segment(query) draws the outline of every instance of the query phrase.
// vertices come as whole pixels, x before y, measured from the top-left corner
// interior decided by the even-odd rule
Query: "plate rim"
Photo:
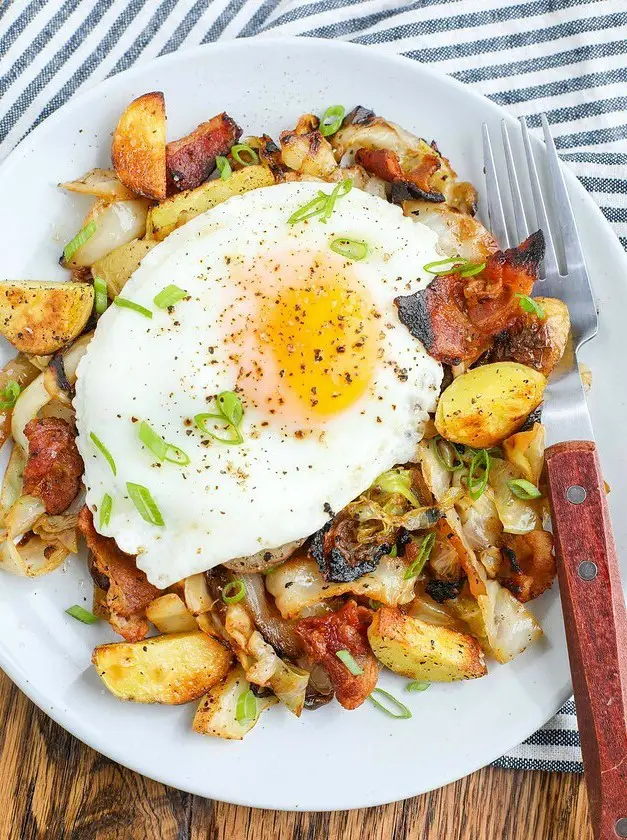
[[[208,52],[230,52],[244,49],[250,40],[265,44],[270,48],[293,48],[301,44],[351,54],[368,51],[380,60],[429,76],[454,87],[464,96],[480,101],[483,108],[489,107],[494,115],[513,124],[517,124],[516,118],[499,105],[474,89],[449,75],[419,61],[400,54],[389,53],[349,41],[303,36],[268,36],[262,35],[204,44],[186,49],[179,50],[138,63],[116,75],[88,85],[83,91],[72,97],[21,139],[0,163],[0,177],[4,177],[19,162],[32,153],[36,153],[40,136],[65,120],[98,92],[105,91],[119,84],[120,78],[130,79],[150,72],[152,67],[178,63]],[[108,744],[95,738],[84,728],[81,718],[71,719],[70,726],[62,707],[50,704],[45,695],[21,672],[17,660],[0,644],[0,666],[10,679],[33,703],[67,732],[94,750],[124,767],[170,787],[178,786],[157,770],[148,770],[129,756],[122,756],[114,743]],[[571,170],[564,167],[569,189],[575,191],[586,205],[586,212],[595,213],[603,222],[615,245],[614,250],[627,268],[627,256],[613,230],[596,203]],[[449,783],[465,777],[489,764],[522,742],[517,734],[512,743],[508,740],[486,761],[484,756],[462,776],[455,775]],[[367,807],[373,807],[399,801],[437,789],[443,785],[436,784],[423,790],[418,794],[403,794],[397,798],[386,798],[344,806],[346,810]],[[254,805],[237,795],[219,800],[245,807],[261,807],[279,811],[304,811],[297,805]],[[204,798],[214,798],[191,780],[179,789]],[[559,705],[544,723],[557,713],[573,692],[570,681],[559,694]],[[334,807],[316,807],[315,812],[338,810]],[[523,741],[537,730],[535,723],[524,736]],[[535,136],[532,141],[540,147],[541,143]]]

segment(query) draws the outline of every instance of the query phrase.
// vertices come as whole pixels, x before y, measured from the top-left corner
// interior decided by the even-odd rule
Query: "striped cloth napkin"
[[[627,68],[627,0],[343,0],[0,0],[0,160],[15,146],[24,135],[77,92],[132,65],[172,51],[213,41],[262,34],[315,36],[348,40],[419,60],[459,79],[537,126],[539,112],[547,112],[560,153],[594,197],[627,249]],[[523,744],[496,763],[505,768],[580,771],[582,767],[574,705],[570,700],[553,720]]]

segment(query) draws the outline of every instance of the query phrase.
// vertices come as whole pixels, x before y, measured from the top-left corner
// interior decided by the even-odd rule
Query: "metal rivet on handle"
[[[591,561],[584,561],[580,563],[578,569],[578,573],[581,579],[585,581],[590,581],[594,580],[597,575],[598,571],[597,567],[595,563]]]
[[[587,496],[585,488],[579,485],[573,485],[568,487],[566,493],[566,497],[568,501],[574,504],[580,504],[584,502]]]
[[[621,838],[627,838],[627,817],[623,817],[618,819],[615,825],[615,831],[617,836]]]

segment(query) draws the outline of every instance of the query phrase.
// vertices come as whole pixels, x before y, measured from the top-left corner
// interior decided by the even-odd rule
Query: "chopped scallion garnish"
[[[538,318],[543,319],[545,318],[545,312],[541,305],[531,297],[520,293],[516,293],[515,296],[519,298],[521,308],[526,312],[530,314],[535,314]]]
[[[151,428],[149,424],[144,421],[139,425],[139,437],[142,443],[161,461],[168,461],[183,466],[190,464],[190,458],[183,450],[173,444],[167,442]]]
[[[473,455],[468,472],[467,484],[470,497],[475,501],[480,498],[487,486],[489,477],[491,459],[487,449],[480,449]]]
[[[243,435],[240,428],[240,424],[243,417],[243,408],[240,399],[236,393],[231,391],[226,391],[219,394],[216,401],[219,414],[207,413],[199,414],[194,417],[195,424],[203,433],[207,434],[217,441],[228,445],[243,443]],[[228,437],[223,437],[216,433],[216,426],[221,427],[231,435]],[[207,421],[212,421],[212,430],[207,425]]]
[[[21,388],[17,381],[13,380],[8,380],[7,384],[0,394],[0,410],[5,411],[14,407],[17,400],[21,392]]]
[[[243,407],[239,397],[234,391],[226,391],[218,394],[217,402],[220,413],[234,426],[238,426],[242,420],[243,414]]]
[[[331,136],[337,132],[341,126],[345,113],[345,108],[341,105],[335,105],[327,108],[320,119],[319,128],[320,133],[326,137]]]
[[[352,179],[348,178],[337,184],[336,186],[328,198],[327,205],[321,216],[320,221],[325,224],[328,221],[332,214],[337,200],[350,192],[353,186],[353,182]]]
[[[113,505],[113,500],[110,494],[105,493],[101,504],[99,522],[101,527],[105,526],[109,524]]]
[[[115,305],[121,308],[126,308],[134,311],[142,315],[147,318],[152,319],[153,316],[150,310],[135,302],[117,295],[113,302]]]
[[[514,495],[519,498],[524,500],[528,500],[540,498],[542,495],[539,489],[534,484],[527,480],[523,479],[513,479],[508,482],[508,486]]]
[[[406,687],[407,692],[422,692],[428,689],[430,685],[429,682],[418,680],[410,682]]]
[[[107,286],[106,281],[103,279],[98,277],[94,277],[95,309],[97,315],[102,315],[107,308],[109,303],[108,299]]]
[[[174,305],[184,298],[188,294],[185,290],[173,284],[167,286],[156,295],[153,300],[154,304],[159,308],[166,309]]]
[[[326,223],[332,214],[336,201],[346,195],[352,188],[353,184],[352,179],[348,178],[336,185],[330,194],[319,191],[318,196],[291,215],[288,220],[288,224],[294,224],[315,216],[320,216],[320,221]]]
[[[434,443],[434,453],[438,461],[443,468],[450,472],[456,472],[464,467],[464,463],[456,447],[450,442],[441,437],[436,437]]]
[[[228,605],[237,603],[245,597],[246,593],[246,588],[244,583],[240,578],[229,582],[224,587],[222,591],[222,600]]]
[[[66,614],[85,624],[92,624],[98,621],[98,617],[93,614],[79,605],[74,605],[65,610]]]
[[[234,160],[244,166],[249,166],[257,164],[259,161],[258,153],[247,144],[236,144],[231,149],[231,154]],[[247,159],[243,159],[241,156],[244,152],[247,156]]]
[[[363,260],[368,254],[368,246],[366,242],[345,238],[338,238],[331,242],[330,247],[334,252],[349,259],[356,261]]]
[[[245,725],[257,719],[257,700],[251,689],[248,689],[239,695],[236,706],[236,720],[241,725]]]
[[[114,476],[117,475],[117,471],[115,462],[110,452],[98,437],[92,432],[90,435],[91,440],[107,461],[109,465]]]
[[[375,688],[368,698],[376,707],[389,716],[396,719],[407,719],[412,717],[411,711],[402,703],[391,694],[383,689]],[[393,706],[389,708],[373,696],[376,694],[384,699]]]
[[[423,269],[429,273],[436,275],[444,275],[457,273],[464,277],[472,276],[479,273],[485,269],[487,263],[473,263],[466,259],[461,257],[453,257],[431,262],[423,266]]]
[[[364,674],[363,670],[348,650],[343,649],[336,652],[337,657],[345,666],[353,676],[358,676]]]
[[[468,262],[459,272],[460,276],[464,277],[468,277],[473,276],[483,271],[486,266],[485,262],[475,264]]]
[[[83,245],[93,236],[97,229],[96,221],[92,220],[86,224],[64,248],[63,256],[65,261],[69,262],[78,249]]]
[[[159,509],[147,488],[139,484],[127,482],[126,485],[130,498],[143,519],[151,524],[158,526],[164,526],[164,521],[161,513]]]
[[[221,156],[221,155],[216,157],[215,161],[217,169],[222,180],[226,180],[230,177],[232,173],[232,169],[228,160],[225,156]]]
[[[418,555],[405,572],[404,578],[408,580],[419,576],[429,558],[435,542],[435,532],[430,532],[422,540]]]

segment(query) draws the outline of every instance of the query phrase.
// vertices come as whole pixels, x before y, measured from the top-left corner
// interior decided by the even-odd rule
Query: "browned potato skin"
[[[163,92],[149,92],[132,101],[123,113],[114,132],[111,152],[112,162],[119,180],[136,194],[158,200],[166,198],[166,125],[165,102]]]
[[[368,638],[375,656],[387,667],[394,672],[412,679],[447,682],[484,676],[487,672],[482,652],[478,642],[471,636],[445,626],[430,624],[416,617],[409,616],[398,609],[383,606],[375,612],[373,620],[368,630]]]
[[[18,351],[34,355],[48,355],[64,347],[82,332],[93,309],[94,293],[93,287],[88,284],[33,281],[0,282],[0,332]]]
[[[120,699],[137,702],[179,705],[198,699],[227,675],[231,660],[231,653],[215,639],[200,631],[162,635],[132,643],[122,642],[98,646],[93,652],[92,661],[107,688]]]
[[[93,278],[98,277],[106,282],[108,295],[111,300],[120,293],[128,279],[139,266],[144,256],[157,244],[156,241],[135,239],[130,242],[115,249],[91,266]]]

